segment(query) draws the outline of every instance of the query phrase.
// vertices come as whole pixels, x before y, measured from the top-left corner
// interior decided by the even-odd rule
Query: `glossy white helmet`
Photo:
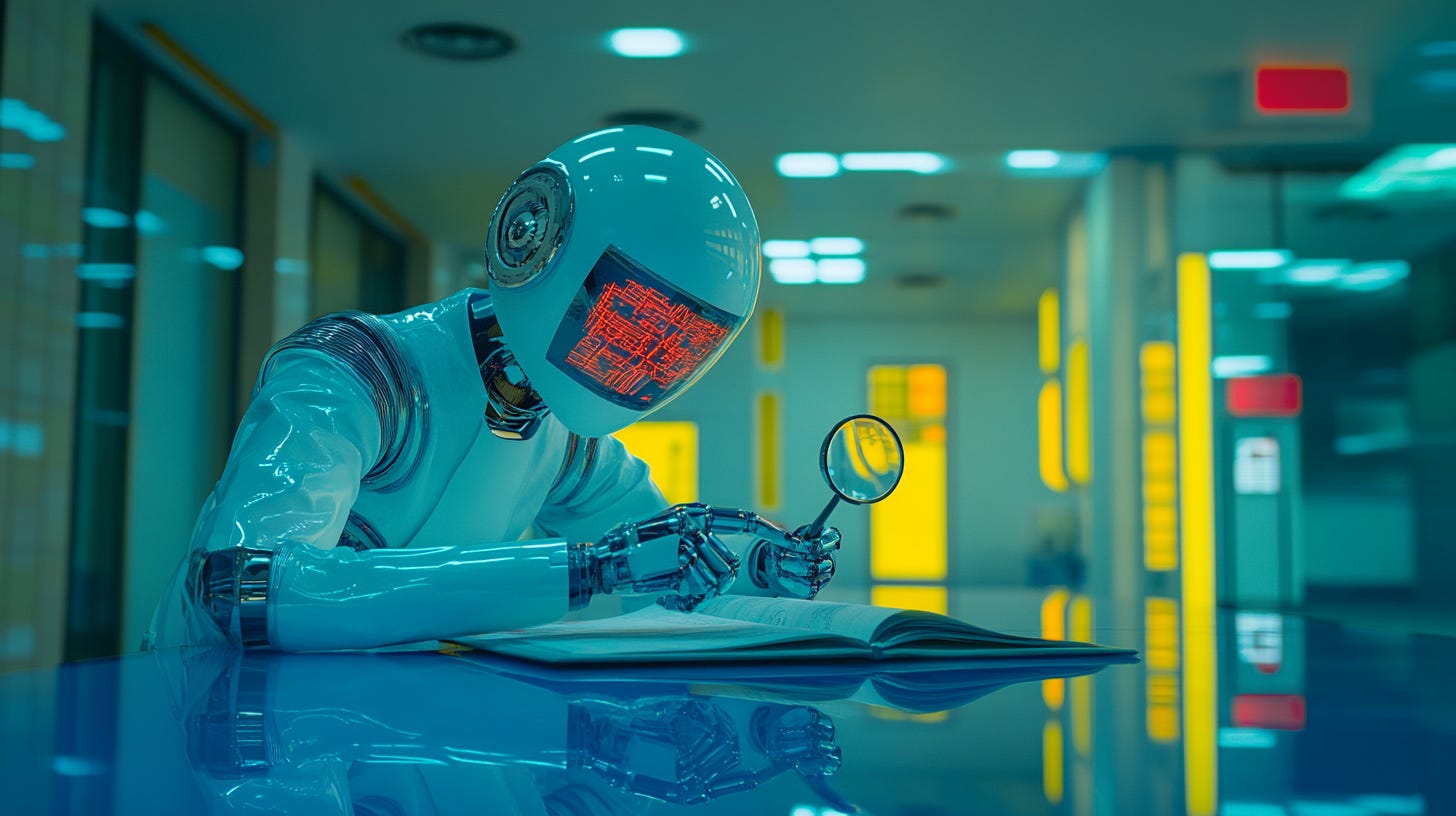
[[[534,390],[567,428],[583,436],[603,436],[640,420],[685,390],[716,362],[750,317],[757,297],[761,265],[759,228],[746,195],[731,173],[707,151],[682,137],[650,127],[630,126],[598,130],[560,146],[514,181],[495,208],[486,241],[486,268],[495,311],[508,346]]]

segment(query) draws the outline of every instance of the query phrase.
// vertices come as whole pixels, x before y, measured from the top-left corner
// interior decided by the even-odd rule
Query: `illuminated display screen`
[[[615,247],[608,247],[594,266],[570,306],[550,345],[548,356],[555,365],[577,381],[620,406],[644,410],[681,387],[720,348],[739,319],[668,284]]]

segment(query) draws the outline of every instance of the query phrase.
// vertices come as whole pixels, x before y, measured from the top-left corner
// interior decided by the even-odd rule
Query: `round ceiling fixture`
[[[681,136],[689,136],[701,129],[701,121],[684,113],[663,109],[636,109],[619,111],[607,114],[602,121],[608,126],[643,125],[671,132]]]
[[[956,210],[950,205],[937,202],[917,202],[903,205],[897,213],[902,218],[912,220],[935,221],[946,221],[954,217]]]
[[[401,44],[407,49],[432,57],[455,61],[482,61],[502,57],[513,52],[517,46],[514,37],[501,30],[468,23],[430,23],[412,27],[401,36]]]

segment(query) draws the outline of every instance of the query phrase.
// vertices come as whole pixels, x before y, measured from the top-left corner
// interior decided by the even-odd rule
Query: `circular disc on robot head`
[[[564,241],[571,223],[574,205],[572,189],[566,175],[555,163],[543,162],[531,168],[516,179],[497,205],[487,236],[486,249],[486,269],[491,285],[509,289],[524,286],[537,278],[547,267]]]

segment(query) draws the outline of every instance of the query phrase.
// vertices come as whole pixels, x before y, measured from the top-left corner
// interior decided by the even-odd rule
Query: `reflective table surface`
[[[741,813],[818,816],[835,814],[1228,814],[1232,816],[1341,816],[1456,813],[1456,641],[1258,612],[1223,612],[1216,618],[1214,676],[1189,676],[1176,610],[1148,602],[1125,614],[1099,610],[1095,627],[1089,601],[1057,593],[987,600],[1002,616],[987,625],[1020,634],[1091,634],[1097,642],[1139,649],[1144,660],[1106,665],[985,662],[910,674],[885,674],[865,665],[571,672],[479,655],[431,652],[311,655],[158,652],[0,676],[0,812],[62,814],[256,812],[389,814],[522,813],[542,814]]]

